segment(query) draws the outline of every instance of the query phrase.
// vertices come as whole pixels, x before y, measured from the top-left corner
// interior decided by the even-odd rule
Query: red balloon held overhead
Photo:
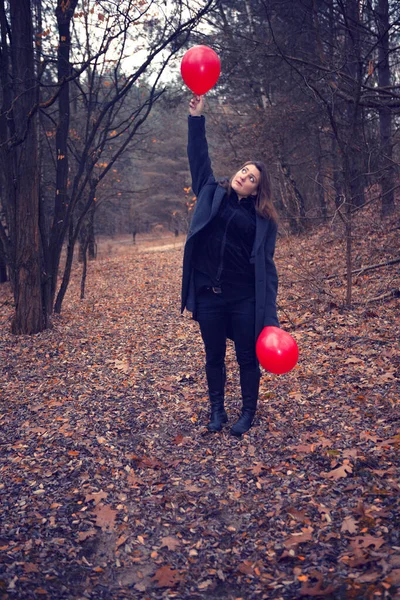
[[[276,374],[283,374],[293,369],[297,362],[299,353],[297,344],[293,337],[287,332],[277,327],[271,326],[267,326],[261,331],[256,344],[256,351],[257,357],[262,367],[269,372]]]
[[[216,83],[220,74],[220,61],[216,52],[209,47],[204,45],[199,45],[191,48],[184,54],[181,64],[181,75],[186,85],[197,95],[203,95],[211,89]]]

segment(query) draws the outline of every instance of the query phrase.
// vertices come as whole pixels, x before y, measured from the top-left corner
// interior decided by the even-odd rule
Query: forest
[[[188,91],[180,78],[179,63],[187,47],[199,44],[210,45],[221,57],[222,73],[217,87],[209,93],[209,122],[216,174],[229,175],[235,163],[254,155],[268,162],[273,176],[275,197],[285,233],[297,234],[326,222],[340,219],[345,225],[344,239],[348,277],[346,303],[351,304],[351,273],[354,261],[352,226],[353,216],[373,204],[375,214],[383,218],[394,213],[398,186],[399,42],[399,5],[393,1],[257,1],[184,3],[66,1],[51,2],[22,0],[1,3],[1,96],[0,281],[10,281],[16,308],[11,330],[21,334],[37,333],[49,326],[53,312],[60,313],[70,278],[75,248],[79,247],[80,261],[95,257],[95,234],[138,233],[159,225],[177,233],[186,231],[194,202],[185,155],[185,120]]]
[[[399,404],[400,400],[400,211],[400,3],[395,0],[0,0],[0,515],[0,597],[5,600],[46,598],[65,599],[295,600],[313,598],[332,600],[400,600]],[[262,160],[269,166],[279,225],[275,259],[279,277],[278,308],[280,325],[294,337],[301,353],[296,368],[282,376],[263,372],[255,427],[237,441],[226,433],[206,435],[208,406],[201,336],[189,314],[179,314],[183,246],[196,203],[186,154],[188,105],[192,94],[181,79],[180,66],[186,51],[197,44],[210,46],[222,61],[219,82],[205,95],[207,136],[215,176],[229,178],[246,159]],[[240,411],[233,347],[227,347],[229,421]]]

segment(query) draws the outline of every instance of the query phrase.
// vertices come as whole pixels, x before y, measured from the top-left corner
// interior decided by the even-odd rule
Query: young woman
[[[181,310],[188,309],[199,323],[206,354],[206,373],[211,409],[211,417],[207,427],[210,432],[218,432],[228,420],[224,405],[226,337],[234,340],[237,361],[239,365],[242,397],[242,414],[230,430],[233,435],[240,436],[252,427],[257,406],[260,372],[255,350],[256,340],[263,327],[269,325],[279,326],[276,307],[278,279],[273,259],[277,230],[276,213],[272,203],[269,177],[264,164],[257,161],[248,161],[227,182],[219,183],[215,180],[211,166],[205,132],[205,119],[203,115],[204,97],[194,95],[189,104],[189,124],[188,155],[192,179],[192,190],[198,196],[184,251]]]

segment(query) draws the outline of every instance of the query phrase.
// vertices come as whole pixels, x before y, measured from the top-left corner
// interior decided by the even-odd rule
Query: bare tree
[[[10,271],[16,306],[13,330],[17,333],[34,333],[48,326],[48,317],[53,310],[59,312],[68,286],[75,244],[83,222],[94,201],[96,189],[132,142],[161,93],[160,76],[168,63],[203,17],[218,0],[205,0],[194,5],[181,0],[169,6],[155,0],[149,3],[138,3],[126,0],[117,9],[112,2],[97,3],[93,0],[82,0],[81,11],[76,15],[78,0],[57,0],[56,9],[43,0],[45,11],[36,11],[40,18],[36,23],[31,10],[32,0],[0,0],[1,49],[0,64],[1,91],[0,140],[2,159],[1,203],[5,209],[5,218],[0,223],[2,255]],[[124,102],[140,84],[140,79],[148,72],[153,74],[152,84],[141,90],[140,102],[130,107]],[[47,167],[42,169],[38,166],[36,120],[40,109],[43,135],[42,155]],[[40,64],[34,65],[34,26],[43,23],[44,31],[36,31],[36,39],[41,39]],[[134,50],[142,52],[142,59],[127,72],[123,58]],[[67,258],[60,286],[58,280],[61,252],[67,238]],[[56,22],[58,44],[52,44],[50,23]],[[75,15],[87,24],[85,40],[84,27],[72,27]],[[107,164],[100,171],[98,166],[103,153],[108,153]],[[105,79],[109,85],[106,94],[99,94],[99,85],[104,85]],[[49,197],[50,188],[54,192],[53,203]],[[39,190],[41,200],[39,233]],[[40,258],[42,258],[42,273],[40,278]]]

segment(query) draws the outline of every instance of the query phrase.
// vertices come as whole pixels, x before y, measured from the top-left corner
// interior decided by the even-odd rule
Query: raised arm
[[[208,152],[208,147],[205,130],[205,119],[202,113],[204,105],[204,97],[200,96],[194,96],[189,103],[188,136],[188,145],[187,149],[190,168],[192,179],[192,187],[193,191],[197,196],[204,185],[208,182],[215,181]]]

